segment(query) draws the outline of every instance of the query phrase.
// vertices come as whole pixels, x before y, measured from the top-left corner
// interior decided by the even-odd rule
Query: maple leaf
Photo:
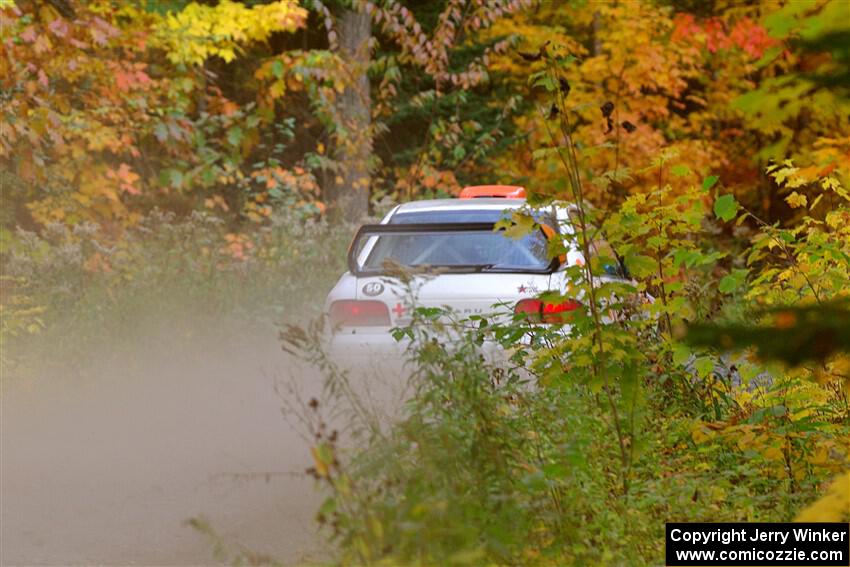
[[[805,195],[802,195],[794,191],[785,198],[785,200],[791,208],[795,208],[802,207],[806,206],[808,201]]]

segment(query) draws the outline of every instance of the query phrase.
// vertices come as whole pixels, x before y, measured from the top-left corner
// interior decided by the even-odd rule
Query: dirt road
[[[310,464],[308,445],[282,416],[281,401],[274,389],[275,380],[292,376],[293,367],[280,350],[273,335],[233,342],[193,340],[189,346],[162,350],[159,345],[134,347],[132,356],[116,355],[65,377],[57,367],[49,375],[3,380],[0,479],[0,564],[5,565],[128,565],[216,565],[211,539],[185,524],[189,517],[203,517],[228,545],[234,543],[286,563],[299,563],[324,556],[312,519],[321,498],[310,480],[300,473]]]

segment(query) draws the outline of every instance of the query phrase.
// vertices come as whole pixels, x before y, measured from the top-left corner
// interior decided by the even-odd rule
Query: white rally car
[[[362,226],[352,241],[348,257],[349,268],[328,295],[325,306],[331,329],[329,349],[334,357],[351,361],[375,362],[385,356],[402,354],[405,347],[393,339],[390,329],[406,325],[410,321],[411,309],[418,307],[447,307],[461,316],[503,314],[507,304],[516,311],[537,314],[542,320],[579,306],[574,299],[551,305],[536,298],[543,291],[566,291],[566,266],[585,261],[576,248],[553,260],[547,252],[547,236],[542,229],[515,240],[494,229],[495,223],[510,216],[512,211],[527,207],[524,189],[518,186],[469,186],[461,192],[460,198],[416,201],[397,206],[384,217],[380,224]],[[572,234],[569,206],[549,206],[531,210],[538,223],[546,229]],[[400,281],[387,275],[385,268],[387,261],[408,267],[433,269],[433,273],[417,283],[414,298]],[[618,265],[609,271],[616,278],[625,276]]]

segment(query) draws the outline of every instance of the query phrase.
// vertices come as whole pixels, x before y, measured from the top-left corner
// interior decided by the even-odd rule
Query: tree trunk
[[[371,35],[371,21],[369,15],[363,12],[346,9],[338,20],[340,54],[348,65],[350,83],[338,99],[337,106],[338,117],[335,156],[341,168],[327,186],[327,199],[332,219],[358,222],[368,214],[370,181],[369,160],[372,151],[370,86],[367,73],[370,57],[368,41]]]

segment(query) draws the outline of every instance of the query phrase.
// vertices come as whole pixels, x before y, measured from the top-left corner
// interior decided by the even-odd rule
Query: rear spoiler
[[[371,276],[378,275],[382,272],[360,270],[356,255],[363,250],[357,245],[364,236],[379,236],[383,234],[409,234],[443,232],[496,232],[496,223],[490,222],[473,222],[471,223],[421,223],[399,224],[367,224],[360,227],[352,240],[348,250],[347,261],[350,272],[356,276]],[[547,267],[537,270],[523,270],[517,273],[530,273],[545,274],[554,272],[560,264],[558,258],[553,258],[551,263]]]

